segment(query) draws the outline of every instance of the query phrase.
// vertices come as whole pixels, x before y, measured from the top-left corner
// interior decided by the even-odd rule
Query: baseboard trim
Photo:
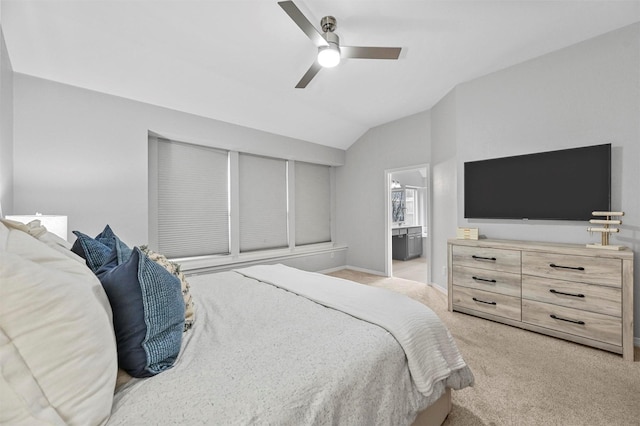
[[[316,272],[322,274],[327,274],[347,269],[347,266],[343,266],[340,266],[332,268],[326,269],[319,271]]]
[[[369,274],[378,276],[387,277],[384,273],[377,271],[353,266],[349,265],[340,266],[323,270],[317,272],[319,273],[326,274],[335,272],[347,269],[355,271]]]
[[[358,267],[349,265],[345,265],[344,269],[350,269],[356,271],[370,274],[380,276],[386,277],[387,275],[383,272]]]
[[[440,286],[436,284],[433,283],[429,283],[431,284],[427,284],[431,287],[445,295],[448,295],[448,293],[447,289]]]

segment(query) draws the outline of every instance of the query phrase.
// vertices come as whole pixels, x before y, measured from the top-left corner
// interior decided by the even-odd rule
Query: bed
[[[149,377],[132,378],[121,369],[118,327],[120,311],[110,298],[109,287],[101,283],[85,258],[79,259],[66,245],[34,226],[24,229],[0,226],[0,308],[2,377],[0,392],[10,408],[0,413],[0,423],[97,424],[348,424],[352,425],[441,424],[450,409],[451,390],[473,385],[473,375],[455,347],[452,337],[432,311],[418,303],[397,293],[280,265],[262,265],[223,272],[188,277],[189,297],[195,306],[188,328],[183,326],[187,309],[183,306],[179,326],[180,339],[177,357]],[[111,259],[117,264],[126,245],[113,242]],[[179,297],[184,297],[184,288],[178,280]]]

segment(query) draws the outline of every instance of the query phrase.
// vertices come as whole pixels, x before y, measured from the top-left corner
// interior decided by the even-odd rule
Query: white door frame
[[[426,253],[425,255],[427,263],[427,282],[431,283],[432,272],[431,245],[431,237],[432,233],[431,228],[432,215],[431,196],[431,188],[430,165],[427,163],[398,168],[384,170],[385,176],[385,202],[387,207],[385,211],[385,276],[392,277],[392,240],[391,236],[392,218],[391,190],[392,174],[398,172],[426,168],[426,190],[427,206],[426,210],[427,218],[427,234]]]

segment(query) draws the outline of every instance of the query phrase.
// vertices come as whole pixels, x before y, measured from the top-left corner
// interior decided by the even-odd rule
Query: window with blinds
[[[214,255],[227,255],[233,260],[248,253],[331,242],[332,188],[331,166],[322,165],[224,150],[165,139],[155,135],[149,136],[149,243],[151,248],[170,258],[189,258]]]
[[[295,245],[298,246],[331,241],[331,196],[330,167],[322,165],[300,162],[295,162]]]
[[[222,150],[165,140],[157,139],[157,241],[158,251],[169,258],[186,257],[229,253],[229,184],[228,179],[229,153]]]
[[[240,153],[238,158],[239,192],[239,247],[242,252],[288,247],[288,211],[287,188],[287,161],[285,160]]]

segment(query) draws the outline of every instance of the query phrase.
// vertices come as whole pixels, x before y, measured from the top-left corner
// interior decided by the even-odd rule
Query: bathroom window
[[[418,192],[417,188],[406,187],[405,190],[405,224],[410,226],[419,224],[419,220],[418,207],[419,204],[418,199]]]

